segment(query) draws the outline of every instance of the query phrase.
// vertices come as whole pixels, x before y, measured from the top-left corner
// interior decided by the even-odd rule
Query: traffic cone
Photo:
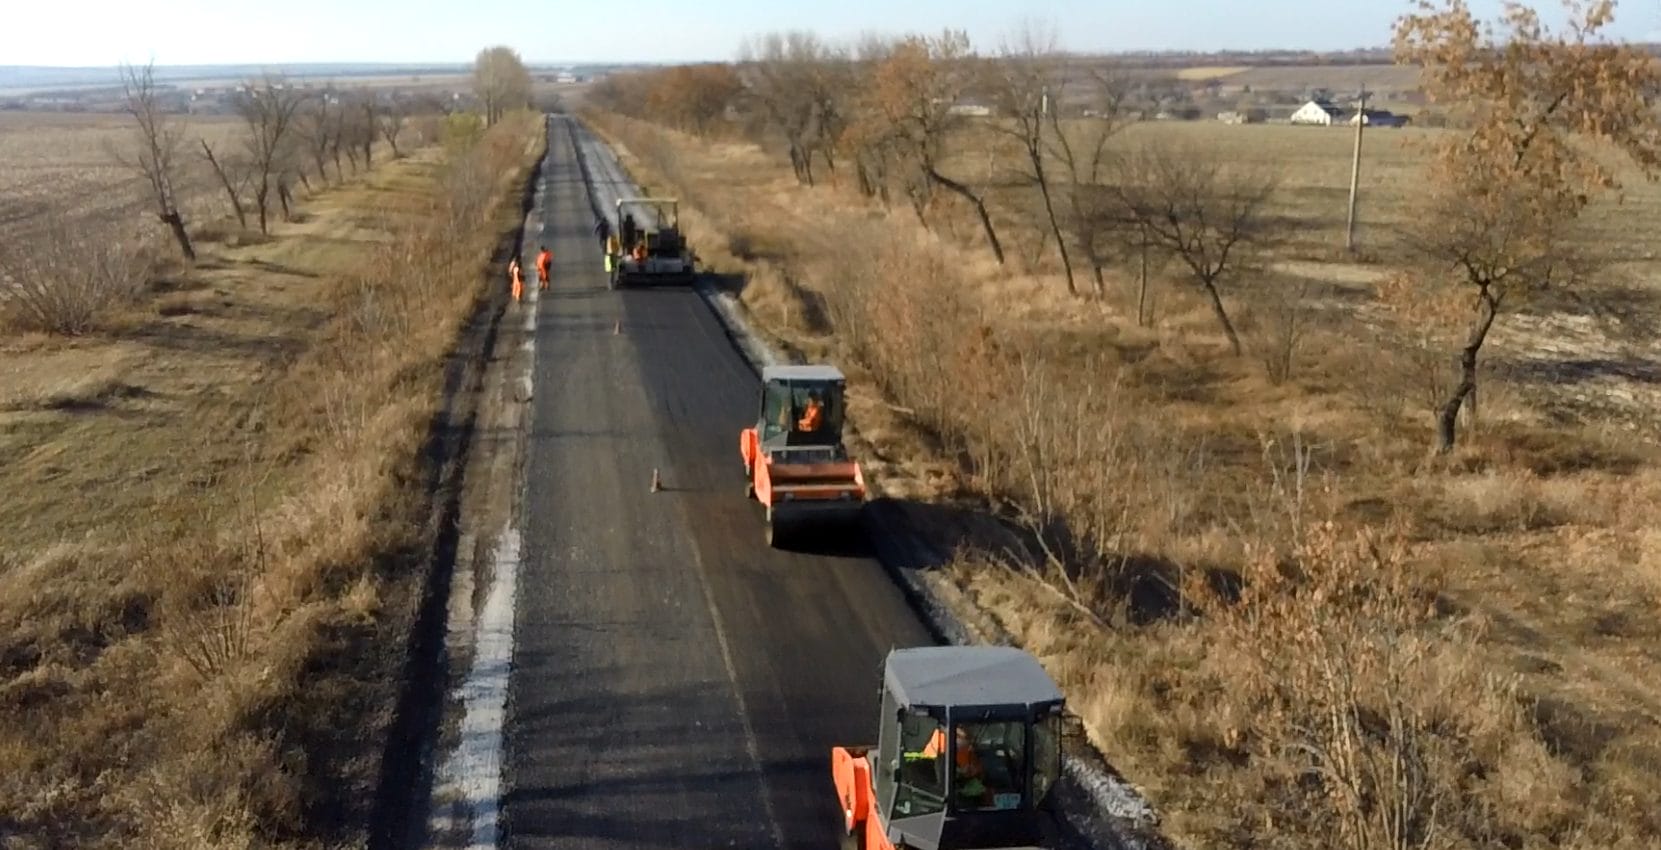
[[[654,468],[653,471],[651,485],[651,492],[659,492],[661,489],[661,481],[658,468]]]

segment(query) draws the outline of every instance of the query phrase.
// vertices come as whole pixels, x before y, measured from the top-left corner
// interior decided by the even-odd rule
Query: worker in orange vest
[[[798,421],[798,430],[802,432],[813,432],[817,430],[822,418],[822,404],[818,393],[815,391],[811,393],[803,414]]]
[[[517,257],[514,257],[510,262],[508,270],[510,276],[512,297],[516,302],[521,300],[523,291],[523,284],[520,265]]]
[[[983,782],[984,768],[967,729],[960,726],[955,729],[955,777],[958,795],[989,804],[991,795]],[[938,759],[946,753],[946,735],[938,727],[920,755],[924,758]]]
[[[536,263],[539,279],[540,287],[543,291],[548,289],[551,275],[551,264],[553,256],[550,250],[544,245],[537,257]]]

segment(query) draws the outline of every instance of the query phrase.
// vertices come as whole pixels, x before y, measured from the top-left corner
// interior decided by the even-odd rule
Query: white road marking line
[[[429,830],[441,843],[455,830],[469,826],[466,850],[495,850],[499,847],[505,736],[505,717],[514,650],[517,576],[521,565],[522,533],[510,520],[498,534],[491,560],[486,601],[475,622],[469,598],[458,598],[453,587],[449,616],[449,635],[465,634],[468,624],[474,625],[472,663],[458,690],[463,712],[456,749],[444,753],[430,803]],[[519,374],[509,381],[521,385],[523,398],[528,401],[534,381],[537,288],[531,285],[523,325],[526,337],[519,349],[524,353]],[[463,570],[459,562],[457,580],[471,588],[478,577],[476,566]],[[540,186],[534,198],[534,210],[545,209],[545,195]],[[532,217],[528,215],[524,232],[530,232]]]
[[[460,725],[458,749],[446,763],[441,787],[457,797],[464,821],[472,827],[467,850],[493,850],[498,846],[505,714],[513,647],[513,632],[517,575],[520,563],[521,533],[511,524],[503,529],[492,557],[492,573],[486,602],[479,618],[472,665],[461,688],[465,714]]]

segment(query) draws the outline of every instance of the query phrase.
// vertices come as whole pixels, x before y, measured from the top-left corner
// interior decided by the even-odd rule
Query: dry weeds
[[[472,149],[449,155],[431,147],[311,199],[300,222],[280,225],[256,245],[204,242],[201,264],[157,283],[158,297],[117,318],[109,329],[70,341],[25,336],[6,341],[0,372],[0,583],[0,833],[12,847],[112,847],[301,846],[361,842],[378,777],[380,734],[390,719],[414,597],[430,552],[429,493],[435,473],[422,452],[442,397],[444,359],[491,280],[490,255],[518,218],[518,189],[541,148],[540,122],[532,117],[505,123]]]
[[[1445,378],[1442,340],[1371,305],[1391,266],[1343,267],[1331,261],[1343,207],[1314,201],[1343,194],[1332,152],[1348,146],[1347,134],[1302,128],[1147,126],[1134,133],[1202,133],[1280,168],[1307,188],[1288,197],[1286,215],[1325,222],[1321,237],[1292,243],[1281,270],[1322,285],[1291,372],[1272,381],[1263,362],[1225,357],[1203,303],[1157,279],[1157,322],[1139,329],[1127,300],[1072,301],[1047,263],[1002,270],[990,261],[970,218],[942,237],[920,232],[914,217],[871,210],[846,191],[798,188],[786,166],[746,143],[706,142],[612,115],[596,116],[639,177],[689,199],[689,236],[773,337],[846,368],[862,459],[919,520],[965,550],[957,578],[1056,673],[1111,761],[1151,792],[1174,835],[1200,846],[1373,846],[1646,847],[1661,837],[1661,792],[1650,779],[1661,752],[1655,534],[1661,466],[1636,417],[1586,409],[1552,386],[1497,368],[1486,376],[1469,443],[1445,461],[1426,458],[1430,406]],[[1242,324],[1251,348],[1282,334],[1272,310],[1252,303]],[[1506,363],[1537,357],[1522,334],[1498,345]],[[1364,209],[1379,222],[1393,215],[1377,188]],[[1599,376],[1619,392],[1646,387],[1643,377]],[[1612,284],[1640,281],[1643,259]],[[999,213],[1013,223],[1020,211],[1006,200]]]

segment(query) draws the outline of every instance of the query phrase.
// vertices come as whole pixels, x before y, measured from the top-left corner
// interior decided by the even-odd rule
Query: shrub
[[[141,288],[149,270],[144,254],[129,242],[60,221],[49,227],[55,238],[26,244],[13,241],[0,244],[0,316],[16,328],[69,336],[85,334],[98,328],[113,310],[131,301]]]

